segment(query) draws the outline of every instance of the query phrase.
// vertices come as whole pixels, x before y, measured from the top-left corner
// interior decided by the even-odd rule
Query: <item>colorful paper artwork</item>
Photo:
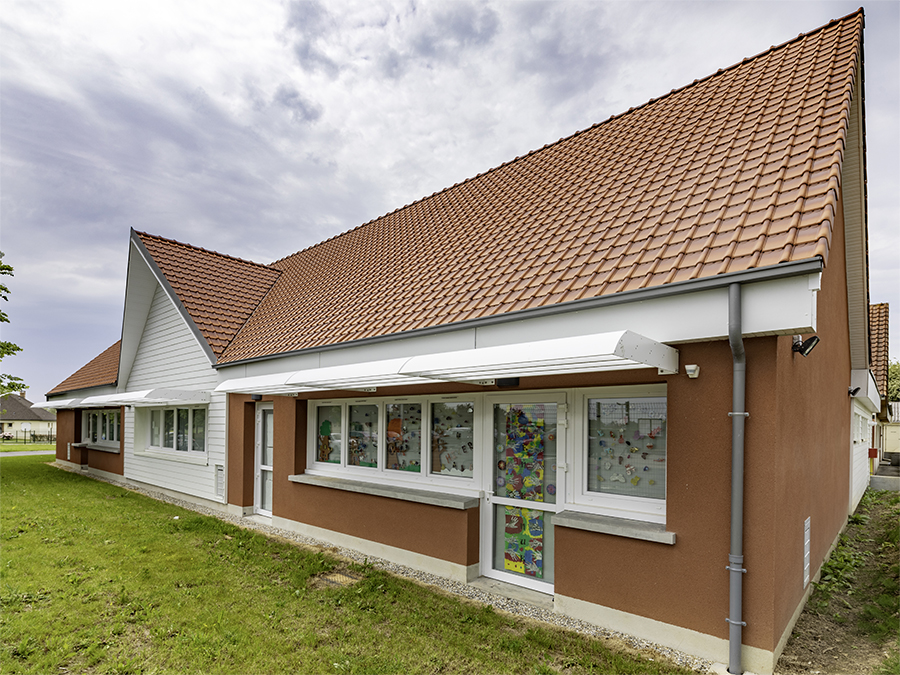
[[[543,579],[543,511],[511,507],[505,507],[504,554],[504,568],[509,571],[540,579]]]
[[[544,501],[543,487],[544,473],[544,440],[545,425],[543,417],[530,418],[522,409],[511,408],[506,414],[506,442],[504,458],[497,463],[498,470],[505,473],[506,491],[504,497],[540,502]]]

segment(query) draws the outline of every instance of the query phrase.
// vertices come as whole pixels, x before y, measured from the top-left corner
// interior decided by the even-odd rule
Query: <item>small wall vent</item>
[[[215,494],[220,497],[224,497],[225,491],[225,482],[224,465],[215,465]]]

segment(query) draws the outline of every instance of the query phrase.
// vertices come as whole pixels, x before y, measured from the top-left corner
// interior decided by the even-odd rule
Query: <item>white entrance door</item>
[[[265,515],[272,515],[273,461],[273,412],[272,403],[258,405],[257,412],[256,448],[255,499],[255,512]]]
[[[485,501],[483,505],[481,566],[483,575],[548,593],[553,593],[554,563],[554,536],[550,517],[565,501],[565,455],[566,404],[565,393],[549,395],[486,396],[485,412],[491,418],[485,426],[484,448],[490,448],[485,457]]]

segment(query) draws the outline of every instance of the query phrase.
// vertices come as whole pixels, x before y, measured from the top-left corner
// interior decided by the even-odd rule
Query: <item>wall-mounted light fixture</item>
[[[520,382],[520,378],[516,377],[512,377],[508,378],[496,378],[496,384],[498,388],[514,388],[519,386]]]
[[[695,379],[699,377],[700,370],[700,366],[695,364],[691,364],[689,365],[685,365],[685,371],[687,375],[691,379]]]
[[[855,396],[860,392],[861,388],[862,387],[856,386],[858,387],[849,387],[848,390],[848,394],[851,398]]]
[[[793,338],[792,351],[800,354],[805,357],[809,355],[810,353],[820,341],[819,337],[814,335],[803,341],[801,335],[795,335]]]
[[[251,400],[254,401],[261,401],[262,399],[262,395],[258,394],[252,394],[251,396]]]

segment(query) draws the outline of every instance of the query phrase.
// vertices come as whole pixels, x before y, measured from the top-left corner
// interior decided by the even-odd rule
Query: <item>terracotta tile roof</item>
[[[281,274],[277,269],[145,233],[135,232],[174,290],[216,356],[220,356]]]
[[[107,385],[113,385],[117,383],[121,341],[118,341],[47,393],[48,396],[88,388]]]
[[[0,420],[9,421],[56,421],[56,414],[39,408],[36,409],[31,407],[32,403],[20,395],[14,394],[9,394],[0,397]]]
[[[829,257],[852,93],[860,90],[863,15],[861,10],[708,77],[379,218],[272,264],[284,273],[219,360],[224,363],[424,328],[787,262]]]
[[[889,360],[889,303],[869,304],[869,328],[871,355],[871,369],[875,378],[879,391],[883,396],[887,395]]]

